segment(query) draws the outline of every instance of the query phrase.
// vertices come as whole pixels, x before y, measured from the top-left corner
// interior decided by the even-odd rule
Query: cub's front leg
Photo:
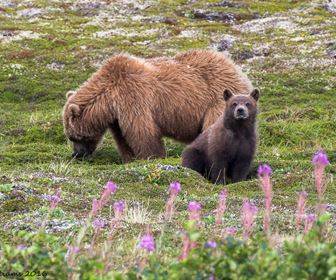
[[[231,179],[233,183],[242,181],[246,179],[249,172],[252,160],[252,157],[248,156],[244,156],[246,157],[240,157],[236,159],[232,166],[232,168]]]
[[[209,169],[210,178],[209,178],[212,183],[219,184],[224,184],[225,182],[226,173],[227,167],[227,163],[225,159],[218,159],[218,160],[213,162]]]

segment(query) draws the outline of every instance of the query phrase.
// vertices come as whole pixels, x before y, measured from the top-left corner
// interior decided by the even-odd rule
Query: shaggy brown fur
[[[123,162],[128,162],[135,158],[142,159],[165,156],[165,150],[162,140],[163,136],[171,137],[183,142],[190,143],[204,130],[216,121],[224,109],[224,101],[222,97],[223,88],[229,89],[236,94],[248,94],[252,89],[251,82],[231,60],[218,52],[203,50],[196,50],[177,55],[172,59],[166,57],[144,60],[124,54],[117,55],[108,59],[98,71],[74,93],[70,91],[63,113],[63,122],[66,136],[74,143],[74,155],[81,156],[93,153],[107,128],[112,131],[122,158]]]
[[[250,96],[244,95],[238,95],[234,96],[229,90],[224,90],[224,98],[226,101],[226,106],[223,115],[211,126],[195,139],[196,140],[185,149],[182,155],[182,165],[190,168],[209,178],[214,183],[225,183],[225,179],[228,178],[235,182],[243,180],[247,177],[256,147],[256,125],[257,101],[259,97],[259,90],[255,89]]]

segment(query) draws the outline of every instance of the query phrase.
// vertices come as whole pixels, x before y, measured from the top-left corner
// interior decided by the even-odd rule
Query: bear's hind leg
[[[206,174],[206,169],[204,157],[203,153],[195,148],[189,147],[184,150],[182,154],[182,166],[187,167],[196,171],[202,175],[203,176],[207,175]]]
[[[126,141],[126,140],[122,134],[122,132],[120,128],[117,119],[115,122],[110,125],[110,129],[114,137],[116,143],[123,162],[123,163],[127,163],[132,161],[133,160],[135,156],[131,148]]]

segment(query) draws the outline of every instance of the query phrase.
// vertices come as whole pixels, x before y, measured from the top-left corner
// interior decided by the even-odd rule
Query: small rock
[[[332,13],[336,14],[336,0],[328,0],[327,3],[323,4],[323,8]]]
[[[1,0],[0,3],[0,7],[5,8],[10,8],[15,7],[15,3],[14,3],[11,1]]]
[[[178,37],[191,38],[195,38],[199,36],[200,34],[198,30],[195,30],[192,29],[188,30],[184,30],[179,33]]]
[[[328,50],[327,53],[329,57],[336,59],[336,50]]]
[[[234,37],[229,35],[224,35],[226,36],[222,37],[217,46],[217,50],[221,52],[226,51],[232,48],[234,43],[235,39]]]
[[[42,16],[45,12],[44,10],[37,8],[33,8],[29,9],[19,10],[17,13],[18,16],[30,18],[34,17],[38,17]]]
[[[297,29],[297,25],[290,20],[289,18],[285,17],[279,17],[273,16],[275,17],[270,17],[259,19],[252,20],[244,23],[243,24],[234,26],[233,29],[246,33],[252,32],[255,33],[263,33],[268,29],[282,29],[288,32],[288,33],[292,33],[296,31]]]
[[[234,15],[230,13],[221,12],[205,13],[207,12],[198,11],[194,12],[193,17],[195,19],[199,19],[212,21],[221,22],[226,22],[231,23],[236,20],[235,19]]]
[[[238,60],[246,60],[254,57],[255,55],[253,51],[247,50],[245,50],[241,52],[236,55],[234,55],[234,58]]]
[[[182,167],[178,165],[174,166],[172,165],[168,165],[158,164],[157,167],[161,170],[170,171],[174,171],[181,170],[182,168]]]
[[[48,68],[52,70],[58,71],[63,69],[65,65],[60,63],[54,62],[53,62],[49,64],[48,63],[47,68]]]
[[[166,17],[162,19],[162,22],[166,24],[172,25],[176,25],[177,24],[177,20],[176,18]]]
[[[1,31],[0,34],[0,38],[3,37],[10,37],[14,36],[14,32],[10,31]]]
[[[330,42],[327,44],[328,48],[327,51],[327,55],[332,58],[336,59],[336,41],[334,42]]]
[[[61,232],[66,230],[74,226],[75,224],[75,223],[64,220],[55,220],[57,219],[48,221],[47,225],[46,226],[46,232],[50,233],[51,232]]]
[[[239,8],[242,6],[241,4],[232,2],[230,1],[223,1],[218,3],[212,4],[210,4],[209,7],[224,7]]]
[[[75,2],[71,9],[78,12],[82,15],[87,16],[94,16],[99,14],[99,9],[106,5],[107,4],[103,1],[87,0],[80,0]]]

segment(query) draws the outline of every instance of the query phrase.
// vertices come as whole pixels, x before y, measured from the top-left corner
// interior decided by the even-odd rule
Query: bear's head
[[[257,102],[261,93],[258,89],[254,89],[249,95],[244,95],[240,94],[235,96],[229,89],[225,89],[223,95],[224,99],[226,103],[225,112],[225,119],[235,123],[254,122],[256,118],[257,110]]]
[[[102,132],[92,127],[92,123],[89,122],[87,115],[81,107],[80,105],[76,104],[72,97],[75,95],[75,92],[71,91],[67,93],[67,101],[64,107],[63,114],[63,121],[64,131],[66,136],[73,144],[73,152],[72,157],[76,157],[78,158],[86,156],[92,154],[95,150],[102,137]]]

